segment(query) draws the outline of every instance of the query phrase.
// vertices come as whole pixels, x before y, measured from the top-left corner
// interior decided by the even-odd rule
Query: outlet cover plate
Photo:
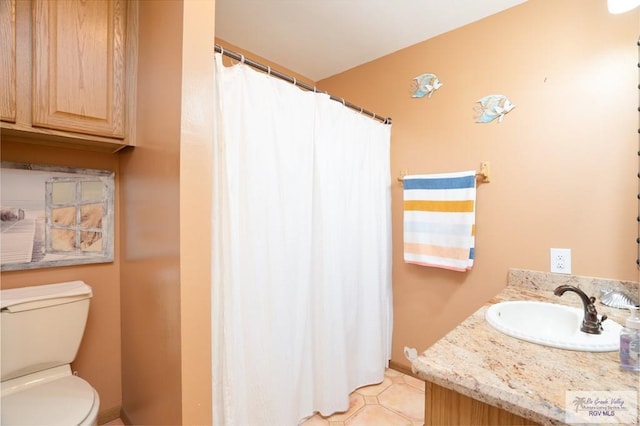
[[[550,272],[555,273],[567,274],[571,274],[571,249],[559,248],[550,248]]]

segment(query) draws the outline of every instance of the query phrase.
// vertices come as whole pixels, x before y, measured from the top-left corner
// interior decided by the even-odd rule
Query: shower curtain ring
[[[314,85],[313,89],[314,93],[317,93],[317,87]]]
[[[295,77],[293,77],[293,85],[296,86],[297,85],[297,81]]]
[[[267,66],[268,70],[267,70],[269,77],[271,74],[271,70],[270,66]]]
[[[347,106],[346,105],[344,98],[341,98],[341,100],[343,104],[343,106]]]
[[[219,46],[221,51],[220,54],[224,56],[224,48],[221,46]]]
[[[245,64],[243,63],[245,63],[245,59],[244,55],[241,54],[240,57],[241,55],[241,63]]]

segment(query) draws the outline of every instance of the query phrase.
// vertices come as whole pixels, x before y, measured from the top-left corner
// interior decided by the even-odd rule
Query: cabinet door
[[[0,0],[0,70],[2,70],[0,76],[0,120],[4,121],[15,122],[16,118],[16,36],[15,13],[16,7],[15,0]]]
[[[124,0],[87,1],[77,0],[33,0],[33,126],[111,137],[123,138],[125,123],[124,99],[125,77],[125,51],[126,5]]]

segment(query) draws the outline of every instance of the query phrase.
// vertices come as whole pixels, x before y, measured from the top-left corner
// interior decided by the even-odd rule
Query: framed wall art
[[[5,271],[84,264],[112,262],[114,258],[114,173],[110,171],[72,168],[8,162],[2,161],[0,170],[0,270]]]

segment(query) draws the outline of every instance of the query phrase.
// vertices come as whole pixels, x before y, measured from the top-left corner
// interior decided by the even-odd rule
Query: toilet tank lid
[[[33,302],[41,302],[56,299],[62,299],[66,302],[84,299],[92,297],[92,288],[81,280],[61,283],[42,285],[0,290],[0,310],[18,311],[25,307],[33,304]]]

